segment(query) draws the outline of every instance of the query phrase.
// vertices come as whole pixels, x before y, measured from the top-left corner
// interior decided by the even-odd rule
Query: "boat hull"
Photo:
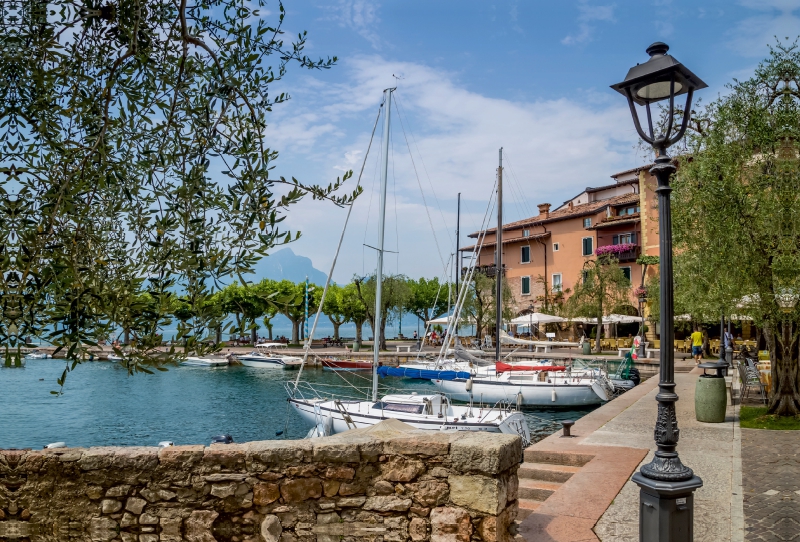
[[[590,406],[600,404],[604,401],[595,391],[590,383],[584,384],[516,383],[507,381],[473,380],[472,385],[472,400],[492,404],[503,401],[524,406],[570,407]],[[433,380],[435,385],[454,400],[470,402],[470,393],[466,388],[467,381],[462,379],[454,380]],[[522,400],[517,400],[520,393]]]
[[[343,360],[323,359],[321,362],[324,369],[331,370],[371,370],[373,366],[372,362],[366,361]]]
[[[286,369],[299,368],[301,361],[296,362],[287,362],[283,359],[279,357],[260,357],[258,358],[245,356],[241,356],[236,359],[243,365],[247,367],[265,369]]]
[[[228,360],[224,359],[214,358],[202,358],[190,357],[180,363],[181,366],[196,367],[205,367],[209,368],[216,367],[223,367],[229,364]]]
[[[393,419],[406,423],[417,429],[440,431],[457,431],[503,433],[519,435],[526,446],[530,443],[530,433],[523,413],[503,411],[503,420],[497,420],[497,414],[488,415],[479,408],[472,408],[474,417],[463,419],[458,415],[439,418],[435,415],[417,415],[385,411],[371,408],[372,402],[340,401],[350,420],[349,424],[344,418],[344,413],[338,409],[333,401],[324,401],[297,399],[289,398],[289,403],[301,418],[313,427],[324,426],[327,434],[336,434],[352,429],[370,427],[384,420]],[[468,407],[450,407],[458,410],[458,414]],[[491,418],[488,424],[485,418]]]

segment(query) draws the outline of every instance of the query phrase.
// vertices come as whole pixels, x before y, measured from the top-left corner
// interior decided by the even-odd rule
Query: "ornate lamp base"
[[[699,477],[691,475],[690,479],[679,481],[670,481],[654,480],[643,476],[641,472],[636,472],[631,479],[640,487],[640,513],[639,540],[651,542],[691,542],[693,538],[693,492],[702,486],[703,482]]]

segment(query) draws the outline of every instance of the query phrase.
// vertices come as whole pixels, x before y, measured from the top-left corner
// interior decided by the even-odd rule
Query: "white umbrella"
[[[637,316],[633,316],[616,314],[609,314],[603,318],[604,323],[635,323],[642,322],[643,318]]]
[[[429,325],[449,325],[453,316],[441,316],[441,317],[427,321],[426,324]],[[461,319],[462,325],[465,321],[469,325],[474,324],[474,320],[466,318]]]
[[[574,317],[569,319],[569,321],[582,323],[589,324],[597,324],[597,320],[596,318],[584,317]]]
[[[557,316],[541,313],[534,313],[536,312],[525,315],[522,315],[512,319],[509,323],[511,324],[525,326],[523,325],[553,323],[566,321],[565,319]]]

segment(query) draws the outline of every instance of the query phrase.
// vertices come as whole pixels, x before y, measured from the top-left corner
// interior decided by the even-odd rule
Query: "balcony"
[[[623,244],[599,246],[595,252],[597,256],[604,255],[608,255],[616,259],[620,262],[630,262],[634,261],[639,257],[641,248],[638,244],[628,243]]]
[[[486,276],[491,278],[496,276],[496,265],[490,265],[488,266],[480,266],[476,267],[476,272],[482,273]],[[462,271],[462,276],[465,275],[464,271],[468,269],[465,267]],[[503,271],[505,271],[505,264],[503,264]]]

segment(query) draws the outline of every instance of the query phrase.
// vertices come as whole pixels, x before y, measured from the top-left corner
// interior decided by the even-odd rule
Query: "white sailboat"
[[[469,405],[460,406],[452,405],[448,397],[441,393],[427,394],[391,394],[378,398],[378,379],[380,332],[382,328],[382,286],[385,216],[387,191],[391,106],[392,92],[396,89],[385,89],[384,94],[384,123],[381,176],[381,184],[376,279],[375,312],[373,329],[375,338],[371,400],[346,400],[317,396],[308,398],[304,397],[298,386],[302,370],[297,376],[293,385],[287,385],[290,406],[312,426],[309,437],[324,436],[352,429],[370,426],[387,419],[397,419],[418,428],[431,430],[476,431],[518,434],[526,447],[530,442],[530,431],[523,414],[514,408],[514,404],[503,400],[490,407]],[[336,261],[335,256],[323,294],[324,300]],[[306,346],[306,356],[319,316],[319,311]],[[342,237],[352,209],[351,204]]]
[[[613,386],[601,369],[581,369],[574,371],[570,367],[540,364],[534,359],[532,364],[502,364],[501,347],[503,342],[524,345],[536,342],[510,338],[502,328],[502,283],[503,265],[502,250],[495,250],[496,277],[496,346],[494,367],[479,368],[476,363],[469,369],[470,375],[449,379],[433,379],[434,384],[442,391],[457,400],[470,401],[477,396],[488,402],[508,401],[523,406],[570,407],[596,405],[608,400],[613,392]],[[498,182],[498,206],[496,237],[496,246],[502,246],[502,147],[499,153]]]

